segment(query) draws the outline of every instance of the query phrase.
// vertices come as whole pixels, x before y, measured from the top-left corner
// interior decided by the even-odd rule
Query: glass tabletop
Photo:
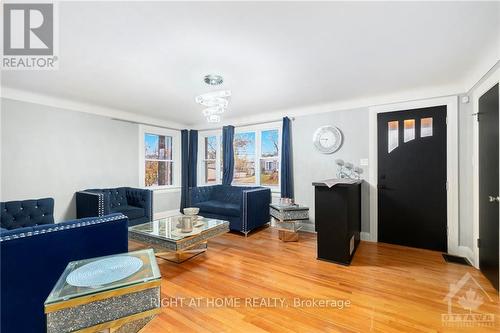
[[[133,252],[75,261],[69,263],[46,300],[45,305],[49,304],[64,301],[82,296],[101,292],[150,281],[160,279],[161,275],[152,249],[146,249]],[[104,259],[108,260],[119,259],[124,259],[121,257],[132,257],[137,263],[137,258],[142,262],[142,266],[131,275],[114,282],[98,286],[86,287],[79,287],[71,285],[67,281],[68,275],[80,268],[86,265],[98,262]]]
[[[186,234],[182,234],[178,225],[179,219],[183,216],[175,216],[161,219],[130,227],[128,231],[142,234],[157,238],[176,241],[181,240],[187,237],[192,236],[211,229],[225,225],[230,225],[228,221],[206,218],[199,218],[195,224],[193,229],[193,233]]]
[[[303,206],[296,204],[287,204],[273,203],[269,206],[277,210],[290,210],[288,211],[297,210],[309,210],[309,208],[305,206]]]

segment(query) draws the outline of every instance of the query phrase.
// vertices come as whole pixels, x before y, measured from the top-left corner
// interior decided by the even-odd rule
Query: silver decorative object
[[[363,169],[359,167],[355,167],[352,163],[348,162],[345,162],[341,159],[336,159],[335,162],[337,166],[337,178],[340,179],[360,179],[363,172]]]
[[[313,136],[313,142],[316,149],[322,153],[326,154],[330,154],[335,152],[340,149],[343,141],[343,137],[342,133],[339,128],[333,126],[327,125],[329,126],[323,126],[317,129]]]

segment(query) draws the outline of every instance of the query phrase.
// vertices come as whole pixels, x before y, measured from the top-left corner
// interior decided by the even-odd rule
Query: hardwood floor
[[[301,233],[299,243],[284,243],[278,240],[278,230],[268,228],[252,234],[247,238],[237,234],[230,233],[209,241],[209,248],[206,253],[181,264],[176,264],[157,259],[162,275],[162,295],[164,306],[161,313],[140,332],[146,333],[161,332],[368,332],[499,332],[500,311],[498,294],[480,272],[471,267],[445,263],[440,253],[380,243],[361,242],[351,266],[346,267],[316,260],[316,239],[314,234]],[[470,313],[458,303],[458,295],[464,295],[469,288],[482,298],[483,302],[475,312],[494,314],[493,327],[443,327],[441,314],[448,313],[448,305],[444,299],[451,283],[457,283],[467,272],[486,290],[485,295],[470,279],[452,302],[452,313]],[[295,298],[303,300],[349,300],[351,305],[342,309],[331,307],[307,304],[297,308],[294,303]],[[141,244],[130,242],[130,250],[141,248]],[[216,302],[234,302],[218,307]],[[281,301],[287,302],[288,306],[281,306]],[[176,306],[172,299],[179,300]]]

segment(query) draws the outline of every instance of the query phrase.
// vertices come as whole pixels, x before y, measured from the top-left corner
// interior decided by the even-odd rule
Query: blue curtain
[[[181,213],[184,208],[188,207],[189,202],[188,197],[189,192],[188,184],[189,170],[188,172],[189,164],[189,155],[188,134],[188,130],[181,130],[181,198],[180,209]]]
[[[189,130],[189,156],[188,169],[189,167],[188,176],[188,186],[189,188],[197,186],[197,165],[198,143],[198,130]]]
[[[224,126],[223,129],[222,145],[223,151],[223,174],[222,185],[230,185],[233,179],[234,167],[234,151],[233,147],[234,133],[234,126]]]
[[[291,138],[291,122],[288,117],[284,117],[282,127],[282,138],[281,161],[281,198],[294,198],[293,181],[292,155]]]

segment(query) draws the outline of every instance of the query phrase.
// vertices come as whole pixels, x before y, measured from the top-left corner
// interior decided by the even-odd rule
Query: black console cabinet
[[[317,233],[317,259],[324,260],[345,265],[349,265],[360,240],[361,220],[361,181],[351,181],[347,180],[346,183],[339,183],[330,188],[321,182],[313,183],[315,187],[315,225]]]

